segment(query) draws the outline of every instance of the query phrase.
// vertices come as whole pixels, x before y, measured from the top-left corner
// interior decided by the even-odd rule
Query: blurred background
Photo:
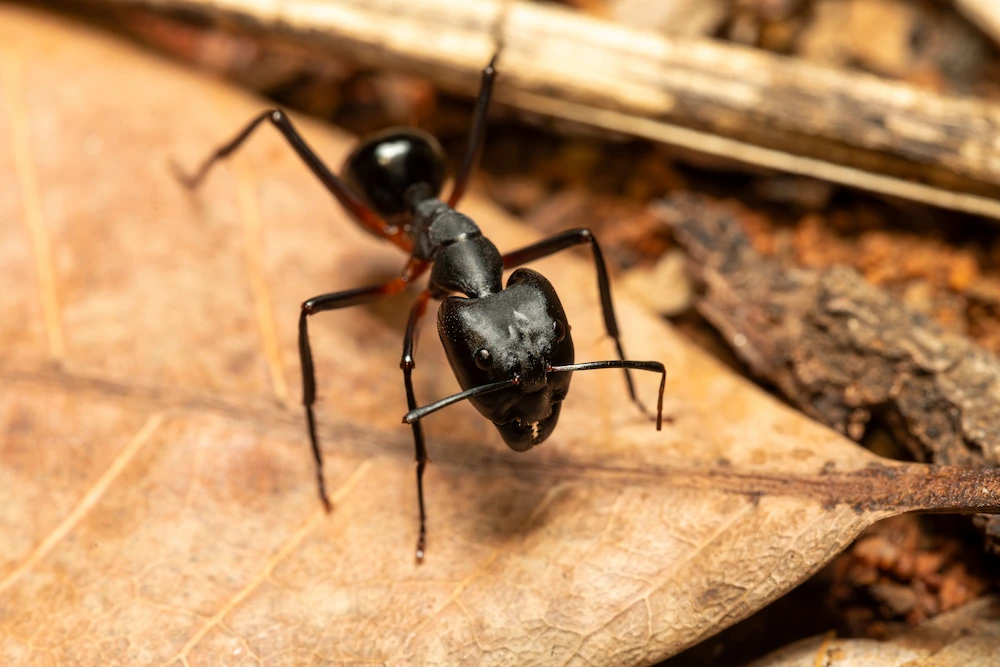
[[[714,215],[721,209],[736,217],[758,253],[788,269],[848,264],[895,301],[992,353],[1000,352],[1000,239],[996,201],[1000,98],[1000,1],[974,0],[568,0],[559,8],[539,4],[538,22],[571,11],[579,20],[582,53],[627,68],[643,84],[643,56],[658,64],[646,82],[671,96],[659,106],[615,99],[613,86],[594,92],[573,81],[572,62],[555,65],[501,56],[497,95],[475,188],[542,233],[582,226],[596,230],[618,280],[714,356],[785,399],[775,380],[752,371],[697,306],[700,292],[669,224],[680,201],[687,216]],[[275,23],[265,13],[265,3],[173,0],[144,1],[37,2],[110,29],[151,49],[360,135],[391,125],[416,125],[438,136],[454,163],[462,156],[482,59],[473,51],[462,63],[415,50],[391,36],[358,49],[362,34],[324,38],[323,2],[313,1],[295,25]],[[745,664],[794,640],[831,630],[844,637],[888,638],[991,592],[1000,573],[990,537],[964,517],[902,517],[876,525],[810,582],[738,625],[662,664],[669,666]],[[934,460],[876,415],[864,428],[848,434],[882,455],[909,460]],[[399,3],[401,19],[420,27],[456,23],[445,2]],[[751,108],[706,94],[713,75],[728,78],[760,98]],[[633,26],[663,37],[623,56],[611,37]],[[456,13],[473,16],[475,3],[455,1]],[[571,35],[576,22],[539,28]],[[480,36],[488,54],[491,36],[485,28]]]

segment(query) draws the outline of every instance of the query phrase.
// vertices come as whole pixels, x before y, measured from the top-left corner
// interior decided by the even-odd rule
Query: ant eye
[[[484,348],[477,351],[474,356],[477,367],[483,370],[488,370],[492,364],[492,360],[490,352]]]
[[[556,342],[560,342],[564,340],[567,332],[567,328],[565,324],[559,320],[553,320],[553,327],[554,333],[556,340]]]

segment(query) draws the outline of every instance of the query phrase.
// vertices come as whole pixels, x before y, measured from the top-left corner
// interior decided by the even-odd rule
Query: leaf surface
[[[320,393],[318,412],[335,512],[321,512],[299,400],[296,325],[300,301],[319,294],[393,278],[405,258],[353,226],[271,128],[264,128],[193,196],[172,178],[170,160],[191,166],[263,108],[261,102],[84,28],[20,8],[1,6],[0,16],[0,259],[5,284],[0,293],[0,482],[5,501],[0,510],[0,663],[36,665],[529,664],[650,664],[739,620],[813,573],[876,519],[909,510],[995,511],[1000,503],[996,473],[898,464],[882,460],[783,406],[696,350],[618,289],[617,308],[632,358],[662,360],[669,369],[667,409],[676,422],[659,433],[630,406],[618,373],[579,373],[554,437],[528,455],[507,451],[493,428],[465,404],[428,418],[428,558],[421,567],[412,560],[417,528],[413,452],[398,361],[411,292],[377,305],[313,318],[312,330]],[[555,283],[574,328],[578,360],[614,358],[601,326],[593,266],[585,257],[561,256],[537,264]],[[416,392],[424,404],[458,389],[429,324],[417,353]],[[472,195],[462,207],[504,251],[531,241],[533,234]],[[353,139],[304,119],[299,127],[331,165],[340,165]],[[644,376],[639,391],[653,403],[657,379]]]

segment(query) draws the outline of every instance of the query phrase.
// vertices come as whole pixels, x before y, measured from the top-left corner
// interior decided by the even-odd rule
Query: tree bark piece
[[[814,418],[858,440],[874,417],[887,423],[916,459],[946,465],[997,466],[1000,462],[1000,364],[994,356],[964,336],[944,330],[924,314],[910,310],[862,278],[854,269],[838,265],[822,271],[788,268],[757,253],[740,226],[738,207],[692,195],[675,195],[659,209],[694,262],[695,278],[705,287],[696,308],[714,325],[755,375],[773,384],[795,405]],[[990,521],[990,534],[1000,535],[997,521]]]
[[[332,52],[372,66],[389,67],[417,72],[452,90],[473,93],[480,69],[502,42],[497,98],[518,108],[588,124],[742,162],[814,177],[895,196],[1000,218],[1000,205],[992,199],[1000,190],[1000,160],[996,159],[1000,132],[1000,107],[982,100],[944,96],[867,75],[833,69],[711,40],[673,38],[529,2],[426,0],[113,0],[115,4],[193,11],[286,39],[316,52]]]

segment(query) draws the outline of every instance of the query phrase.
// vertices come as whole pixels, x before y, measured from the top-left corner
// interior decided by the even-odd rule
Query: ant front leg
[[[415,366],[414,353],[416,335],[420,320],[424,314],[430,297],[430,291],[424,291],[419,296],[410,313],[403,344],[403,350],[400,366],[403,371],[405,388],[409,411],[418,408],[412,382],[412,371]],[[417,466],[417,487],[419,511],[419,530],[416,551],[416,559],[419,564],[424,558],[426,538],[426,517],[423,487],[423,475],[428,459],[420,421],[414,421],[412,424]]]
[[[317,436],[313,408],[316,398],[315,373],[308,331],[308,317],[316,313],[368,303],[400,292],[413,280],[426,270],[427,264],[418,260],[411,259],[401,277],[386,283],[317,296],[302,303],[299,321],[299,335],[298,340],[303,382],[303,403],[305,410],[310,441],[315,461],[319,494],[325,508],[328,512],[333,508],[326,490],[323,468],[322,453]]]
[[[267,121],[277,128],[299,157],[326,188],[358,222],[377,235],[387,239],[408,253],[412,248],[412,244],[403,229],[386,223],[359,198],[342,179],[332,172],[300,135],[285,112],[280,109],[271,109],[260,114],[241,130],[232,140],[221,146],[203,162],[193,175],[188,176],[175,167],[178,176],[185,186],[191,189],[198,187],[215,163],[237,150],[261,123]]]
[[[570,247],[590,243],[594,259],[605,327],[608,334],[614,341],[619,359],[624,361],[626,358],[620,338],[620,334],[611,296],[610,283],[604,258],[599,245],[591,230],[584,228],[580,228],[565,231],[531,245],[503,255],[503,264],[505,269],[515,268],[526,263],[546,257]],[[654,418],[638,398],[629,369],[625,368],[624,372],[630,398],[647,417]]]

